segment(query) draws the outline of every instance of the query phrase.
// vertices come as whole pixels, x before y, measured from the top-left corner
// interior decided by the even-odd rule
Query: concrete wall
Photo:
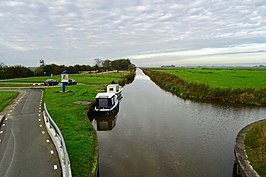
[[[236,138],[236,140],[234,150],[235,159],[236,167],[236,174],[242,177],[260,177],[250,164],[250,162],[246,153],[244,142],[246,134],[251,127],[255,124],[265,120],[261,120],[261,121],[256,122],[248,125],[242,129],[241,130],[238,134]]]

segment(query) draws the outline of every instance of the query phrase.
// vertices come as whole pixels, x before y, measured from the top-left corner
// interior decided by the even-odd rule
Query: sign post
[[[66,70],[62,72],[61,77],[62,88],[62,92],[65,92],[66,91],[66,87],[69,77],[68,79],[68,75],[66,71]]]

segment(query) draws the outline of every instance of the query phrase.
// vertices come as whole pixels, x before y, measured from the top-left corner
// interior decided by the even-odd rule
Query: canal
[[[235,137],[239,130],[249,123],[265,118],[266,112],[266,108],[250,108],[223,106],[214,104],[198,103],[181,99],[161,89],[155,84],[138,68],[136,77],[133,83],[125,86],[122,92],[123,98],[120,103],[120,109],[116,118],[111,120],[111,126],[109,131],[97,131],[99,146],[99,167],[100,177],[196,177],[227,177],[232,176],[233,172],[234,157],[233,152]],[[95,119],[92,124],[97,128]]]

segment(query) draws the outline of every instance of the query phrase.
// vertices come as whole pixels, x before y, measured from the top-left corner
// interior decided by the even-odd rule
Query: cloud
[[[207,48],[194,50],[190,50],[174,52],[157,53],[129,56],[135,63],[141,63],[140,61],[147,63],[153,66],[159,66],[163,65],[159,62],[164,58],[165,63],[170,65],[171,64],[181,65],[188,64],[186,65],[196,64],[200,64],[204,65],[209,64],[209,65],[218,64],[233,64],[237,63],[241,64],[250,63],[262,63],[266,64],[266,44],[246,44],[248,45],[231,46],[227,48]]]
[[[192,51],[210,52],[212,50],[204,50],[213,48],[213,50],[225,48],[229,50],[231,46],[241,46],[245,45],[251,48],[252,44],[265,44],[266,28],[266,6],[264,0],[238,0],[230,2],[217,0],[181,0],[177,2],[161,0],[134,1],[124,0],[126,1],[112,0],[108,1],[100,0],[90,0],[92,1],[78,0],[74,1],[68,0],[46,1],[36,1],[26,0],[24,1],[0,1],[0,45],[5,56],[1,56],[0,61],[9,64],[20,64],[22,60],[26,65],[31,65],[33,58],[39,56],[43,58],[48,57],[52,59],[63,58],[62,62],[67,61],[71,64],[71,59],[76,57],[81,59],[72,60],[72,62],[86,62],[83,58],[89,58],[88,62],[93,63],[93,58],[120,58],[130,56],[140,56],[146,54],[163,54],[159,61],[162,63],[170,59],[166,58],[169,52]],[[20,56],[9,55],[8,52],[13,52]],[[144,60],[138,59],[139,64]],[[174,62],[175,57],[170,60]],[[209,58],[209,63],[213,60]]]

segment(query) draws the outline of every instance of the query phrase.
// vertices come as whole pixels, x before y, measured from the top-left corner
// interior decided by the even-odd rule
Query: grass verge
[[[72,175],[80,177],[87,177],[91,175],[94,171],[94,165],[96,162],[95,152],[97,149],[97,144],[96,133],[94,129],[88,120],[86,116],[86,111],[89,107],[85,105],[78,105],[73,103],[76,101],[87,101],[92,102],[95,98],[97,88],[98,89],[103,89],[103,86],[86,86],[82,85],[80,86],[68,86],[67,88],[68,92],[64,93],[60,93],[61,88],[53,88],[45,89],[44,101],[50,114],[60,129],[64,137],[69,155],[71,163]]]
[[[2,112],[5,108],[12,100],[16,98],[19,93],[17,92],[12,92],[0,91],[0,112]]]
[[[0,87],[34,87],[30,84],[29,84],[24,83],[26,84],[21,83],[23,84],[18,83],[20,84],[14,83],[1,83],[0,81]]]
[[[247,133],[245,139],[245,147],[248,157],[249,161],[250,161],[252,166],[257,172],[261,177],[266,177],[266,121],[263,121],[253,125]]]

